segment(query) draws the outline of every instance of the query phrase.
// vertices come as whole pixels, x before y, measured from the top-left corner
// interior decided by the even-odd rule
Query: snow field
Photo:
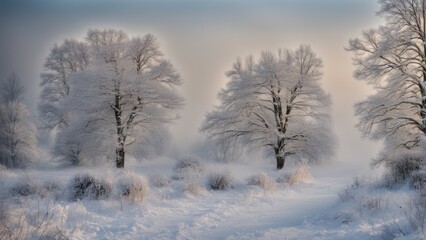
[[[194,174],[186,172],[181,179],[172,179],[177,174],[176,160],[163,158],[155,161],[127,164],[126,172],[133,172],[124,176],[141,176],[142,182],[149,178],[149,191],[144,192],[143,201],[136,201],[117,193],[122,182],[116,170],[105,167],[99,168],[78,168],[17,171],[1,171],[0,178],[3,184],[0,190],[2,198],[2,210],[8,218],[1,218],[0,230],[5,221],[17,231],[28,232],[28,236],[21,234],[19,239],[29,239],[49,236],[58,239],[63,236],[74,239],[328,239],[420,239],[422,232],[412,230],[406,216],[408,200],[412,199],[413,191],[404,185],[398,190],[390,190],[379,186],[380,181],[354,180],[344,174],[342,169],[323,166],[312,169],[305,168],[280,171],[265,167],[265,163],[202,163],[203,170]],[[82,172],[103,179],[112,185],[112,196],[95,200],[85,197],[75,201],[70,201],[68,189],[71,179]],[[211,173],[227,173],[234,178],[232,188],[215,191],[208,186]],[[22,183],[25,179],[38,186],[43,186],[44,194],[33,193],[27,196],[10,196],[10,191],[18,182]],[[289,178],[300,180],[289,185]],[[331,175],[331,172],[343,173]]]
[[[184,176],[188,179],[170,180],[176,171],[170,159],[146,164],[130,164],[128,168],[135,175],[143,175],[150,179],[158,180],[150,183],[150,190],[142,201],[132,201],[115,193],[117,184],[121,182],[114,169],[102,168],[76,168],[49,170],[3,171],[0,176],[3,186],[1,190],[2,201],[7,212],[20,213],[10,215],[9,220],[15,225],[27,221],[26,231],[38,237],[58,232],[73,239],[116,239],[119,235],[120,239],[192,239],[207,238],[212,239],[229,237],[237,233],[276,227],[286,223],[278,220],[286,215],[293,221],[297,211],[288,211],[287,207],[280,207],[280,202],[292,201],[297,204],[304,187],[308,187],[303,184],[291,190],[283,184],[278,184],[273,190],[247,184],[249,176],[266,175],[271,179],[277,178],[280,173],[271,169],[266,173],[260,174],[257,165],[233,164],[220,164],[214,167],[207,165],[205,171],[195,176]],[[83,197],[72,202],[69,197],[70,180],[82,173],[86,173],[111,184],[114,193],[110,197],[98,198]],[[208,184],[210,173],[220,173],[226,172],[235,179],[231,188],[221,191],[213,191]],[[43,189],[44,193],[33,192],[25,196],[17,194],[11,197],[10,190],[15,186],[30,181],[36,189]],[[46,212],[53,216],[45,223],[44,233],[36,232],[30,220],[33,215],[45,216]],[[303,217],[297,220],[298,224],[303,221]],[[240,169],[234,172],[229,169]]]

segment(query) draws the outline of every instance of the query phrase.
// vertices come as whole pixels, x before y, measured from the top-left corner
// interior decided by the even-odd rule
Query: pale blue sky
[[[353,115],[352,104],[366,97],[368,90],[365,83],[354,80],[352,76],[351,54],[343,50],[350,38],[359,36],[361,31],[378,25],[379,20],[375,13],[379,8],[375,0],[248,0],[221,0],[217,1],[199,0],[153,0],[147,1],[123,0],[68,1],[64,0],[0,1],[0,78],[4,78],[15,70],[25,83],[27,88],[26,100],[34,114],[37,104],[39,76],[50,47],[56,42],[60,42],[65,38],[82,38],[88,28],[118,28],[135,35],[142,35],[149,32],[157,36],[164,52],[171,60],[181,74],[185,83],[182,89],[187,104],[181,115],[182,119],[170,128],[177,140],[185,136],[185,141],[179,140],[178,148],[185,149],[200,138],[197,131],[205,113],[213,107],[218,90],[227,82],[224,74],[232,65],[233,61],[239,56],[243,57],[249,54],[257,55],[263,50],[276,50],[280,48],[294,48],[301,44],[310,44],[319,56],[323,58],[325,66],[323,86],[332,95],[333,103],[334,128],[339,138],[339,146],[338,158],[347,162],[361,161],[367,164],[376,151],[375,145],[361,138],[355,127],[356,119]]]

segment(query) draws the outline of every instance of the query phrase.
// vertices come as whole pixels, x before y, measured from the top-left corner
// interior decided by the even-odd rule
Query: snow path
[[[85,233],[94,233],[90,236],[84,236],[94,239],[116,239],[119,235],[121,239],[251,239],[256,238],[273,239],[285,233],[287,239],[303,239],[303,234],[309,237],[322,229],[312,230],[304,232],[307,226],[336,205],[339,191],[351,180],[346,177],[338,177],[330,178],[327,172],[318,171],[313,173],[314,179],[311,183],[296,185],[289,188],[265,191],[257,187],[240,186],[228,191],[206,192],[201,196],[195,197],[184,195],[176,197],[176,193],[164,192],[155,190],[143,205],[134,205],[109,202],[95,206],[91,204],[83,204],[86,208],[86,224],[82,224]],[[116,209],[114,214],[110,213],[111,208]]]

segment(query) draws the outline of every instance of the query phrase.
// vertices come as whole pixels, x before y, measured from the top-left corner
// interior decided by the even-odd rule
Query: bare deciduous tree
[[[363,132],[364,136],[379,140],[385,140],[386,147],[380,157],[375,160],[374,164],[384,163],[389,166],[398,165],[393,155],[399,152],[418,151],[424,148],[424,139],[426,132],[426,27],[425,23],[426,17],[426,0],[380,0],[381,8],[379,15],[386,20],[385,25],[375,29],[364,31],[362,38],[350,40],[348,50],[354,52],[354,63],[357,67],[354,76],[358,79],[366,81],[375,88],[375,93],[355,106],[356,112],[360,119],[358,127]]]

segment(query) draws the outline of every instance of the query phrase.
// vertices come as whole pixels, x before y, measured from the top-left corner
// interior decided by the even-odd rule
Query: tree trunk
[[[124,146],[121,146],[121,145],[117,147],[116,152],[116,167],[119,168],[124,168],[125,159],[125,155]]]
[[[276,156],[277,164],[277,169],[279,170],[283,168],[284,167],[285,159],[284,157],[280,156]]]

